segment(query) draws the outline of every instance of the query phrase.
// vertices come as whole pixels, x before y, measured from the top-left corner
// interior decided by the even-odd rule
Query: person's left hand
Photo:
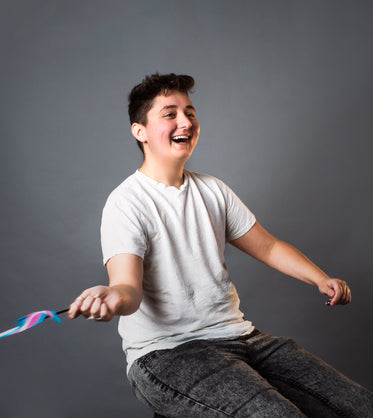
[[[342,305],[350,303],[351,299],[351,292],[349,287],[345,281],[339,279],[333,278],[329,278],[331,279],[327,279],[318,286],[320,293],[327,295],[330,297],[329,305],[332,306],[339,304]]]

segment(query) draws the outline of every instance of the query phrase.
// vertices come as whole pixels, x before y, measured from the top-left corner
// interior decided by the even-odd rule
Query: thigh
[[[247,340],[249,347],[257,347],[252,351],[258,355],[251,355],[251,363],[255,369],[282,393],[310,417],[360,417],[373,417],[373,394],[355,382],[349,379],[329,365],[305,350],[292,339],[281,337],[273,337],[261,332],[251,340]]]
[[[138,398],[147,404],[152,410],[169,417],[233,417],[237,418],[244,417],[264,418],[269,417],[300,417],[301,413],[298,408],[282,395],[241,358],[242,342],[217,342],[206,340],[197,340],[179,346],[171,350],[163,350],[152,352],[136,361],[130,369],[129,376],[134,392]]]

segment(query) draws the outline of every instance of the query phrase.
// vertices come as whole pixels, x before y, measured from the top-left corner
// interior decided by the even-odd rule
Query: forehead
[[[152,106],[149,113],[153,111],[156,112],[162,111],[161,110],[166,107],[173,106],[184,109],[184,108],[189,106],[193,106],[192,102],[189,97],[186,93],[176,91],[172,91],[166,95],[162,94],[159,95],[154,98]]]

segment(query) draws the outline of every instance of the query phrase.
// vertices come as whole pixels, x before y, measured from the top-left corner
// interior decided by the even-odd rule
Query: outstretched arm
[[[129,315],[135,312],[138,308],[142,299],[142,288],[143,262],[141,258],[132,254],[120,254],[111,258],[106,265],[109,277],[109,286],[97,286],[84,290],[78,298],[70,305],[69,316],[72,320],[81,314],[85,316],[105,321],[110,321],[114,315]]]
[[[283,273],[312,285],[317,286],[321,293],[327,295],[331,298],[330,305],[343,304],[348,304],[351,300],[351,293],[349,287],[344,281],[330,277],[313,263],[308,258],[295,248],[288,244],[274,237],[265,230],[260,224],[256,223],[246,234],[239,238],[230,242],[231,244],[262,262],[271,267]]]

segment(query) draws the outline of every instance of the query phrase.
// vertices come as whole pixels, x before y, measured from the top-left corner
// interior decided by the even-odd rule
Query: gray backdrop
[[[197,82],[194,100],[202,128],[200,141],[187,168],[216,175],[231,186],[256,215],[260,223],[277,236],[294,244],[332,276],[347,279],[353,291],[353,304],[329,309],[316,289],[279,274],[231,248],[227,249],[228,266],[240,293],[243,312],[263,331],[293,336],[308,349],[372,390],[372,317],[370,304],[372,263],[372,139],[373,7],[370,1],[261,1],[233,0],[145,1],[1,0],[0,9],[1,232],[1,258],[0,331],[12,327],[16,318],[34,310],[65,308],[84,288],[108,281],[102,264],[99,237],[101,211],[109,192],[142,164],[141,155],[130,134],[126,108],[128,91],[147,74],[157,71],[192,74]],[[62,326],[50,320],[26,333],[0,340],[0,411],[2,418],[149,417],[153,415],[134,398],[125,377],[125,362],[115,322],[104,324],[78,319],[70,322],[64,314]]]

